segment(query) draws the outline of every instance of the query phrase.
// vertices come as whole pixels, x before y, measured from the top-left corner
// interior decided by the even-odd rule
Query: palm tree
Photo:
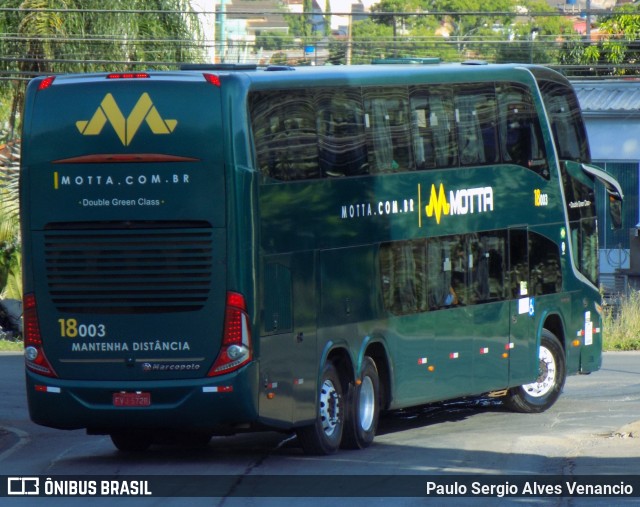
[[[130,70],[140,61],[146,67],[166,68],[173,63],[199,61],[203,56],[201,49],[202,32],[188,0],[111,0],[107,3],[102,0],[3,0],[3,10],[0,14],[0,33],[4,34],[0,42],[0,72],[21,77],[14,80],[0,80],[0,102],[10,102],[11,106],[3,111],[9,118],[0,118],[0,129],[7,127],[7,132],[0,132],[0,298],[20,299],[22,295],[20,234],[18,204],[19,144],[16,128],[23,105],[26,78],[49,73]]]
[[[136,66],[167,68],[170,64],[198,61],[203,58],[202,31],[188,0],[111,0],[107,3],[102,0],[4,0],[3,5],[9,9],[0,13],[0,33],[6,34],[0,46],[0,54],[14,57],[0,59],[0,71],[11,72],[24,78],[12,82],[11,94],[13,99],[8,125],[14,127],[23,103],[25,78],[48,73],[130,70]],[[8,92],[8,82],[0,82],[0,92]]]
[[[19,211],[18,206],[18,186],[19,164],[20,159],[18,142],[11,141],[0,146],[0,289],[0,299],[22,299],[21,259]]]

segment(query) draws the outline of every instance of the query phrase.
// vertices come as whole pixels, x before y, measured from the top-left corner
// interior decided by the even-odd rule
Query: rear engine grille
[[[203,307],[210,293],[212,265],[212,231],[210,227],[180,228],[173,223],[161,225],[136,224],[128,223],[122,228],[112,222],[108,227],[97,223],[94,228],[74,228],[71,223],[63,227],[48,227],[45,233],[45,254],[47,279],[51,297],[57,309],[62,312],[127,314],[196,311]]]

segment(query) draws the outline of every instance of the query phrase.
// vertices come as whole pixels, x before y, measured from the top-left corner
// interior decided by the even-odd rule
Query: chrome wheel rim
[[[537,398],[547,395],[552,389],[555,384],[556,374],[556,364],[552,353],[547,347],[541,346],[539,354],[539,375],[535,382],[528,384],[522,386],[525,392],[532,397]]]
[[[372,380],[369,376],[365,376],[360,386],[359,405],[358,409],[359,415],[359,420],[362,430],[366,431],[370,430],[374,420],[375,406],[375,391]]]
[[[327,379],[326,379],[321,386],[320,395],[320,417],[324,433],[328,436],[333,435],[340,422],[340,410],[341,410],[338,393],[332,381]]]

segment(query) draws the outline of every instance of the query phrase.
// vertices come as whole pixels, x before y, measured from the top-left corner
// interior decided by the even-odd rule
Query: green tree
[[[572,40],[579,39],[579,35],[575,33],[571,21],[561,16],[555,16],[556,9],[552,7],[544,0],[528,0],[522,4],[530,11],[541,14],[534,18],[530,18],[525,22],[513,24],[508,34],[509,43],[501,45],[497,51],[495,62],[515,62],[549,64],[559,63],[567,43]]]
[[[24,99],[24,91],[27,78],[42,74],[111,70],[129,70],[141,61],[147,68],[150,62],[157,62],[157,68],[168,68],[167,64],[201,60],[202,54],[198,40],[202,39],[201,29],[191,10],[188,0],[111,0],[107,3],[100,0],[3,0],[3,7],[8,8],[0,13],[0,51],[4,58],[0,59],[0,73],[22,77],[14,80],[0,80],[0,111],[8,117],[1,119],[0,128],[5,127],[9,130],[0,134],[0,285],[1,297],[20,298],[22,290],[18,199],[19,145],[17,124]],[[132,14],[126,10],[139,12]]]
[[[18,199],[19,149],[19,143],[15,141],[10,141],[6,143],[0,142],[0,296],[1,298],[22,299],[22,294],[20,233]],[[7,136],[5,134],[1,134],[0,141]]]
[[[561,63],[567,65],[576,65],[584,67],[577,71],[573,71],[572,74],[607,75],[638,75],[639,71],[637,65],[639,59],[638,54],[640,50],[640,7],[636,4],[628,4],[615,8],[611,14],[600,18],[599,27],[599,38],[597,42],[582,39],[569,41],[565,46],[565,50]]]
[[[0,33],[12,35],[0,38],[0,51],[5,57],[0,62],[0,72],[22,76],[23,80],[0,81],[0,94],[13,97],[9,123],[13,127],[23,102],[25,78],[46,73],[60,73],[133,69],[139,61],[147,67],[156,61],[159,68],[167,68],[167,63],[197,61],[203,57],[197,41],[202,39],[202,32],[188,0],[111,0],[107,3],[101,0],[3,0],[3,6],[14,9],[0,12]]]

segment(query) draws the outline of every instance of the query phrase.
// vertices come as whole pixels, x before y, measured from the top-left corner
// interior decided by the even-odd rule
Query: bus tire
[[[109,434],[112,442],[117,449],[124,452],[144,452],[152,445],[152,436],[148,433],[140,431],[120,431]]]
[[[317,455],[326,455],[334,453],[339,449],[342,439],[344,429],[345,417],[342,383],[337,370],[333,363],[328,360],[323,369],[318,388],[317,415],[314,424],[297,429],[298,440],[306,454]]]
[[[565,353],[556,336],[547,329],[543,329],[539,353],[539,376],[534,382],[513,388],[508,392],[506,403],[508,407],[515,411],[525,413],[539,413],[545,411],[553,405],[561,393],[566,377]]]
[[[347,397],[346,409],[345,430],[343,436],[342,447],[348,449],[362,449],[367,447],[373,442],[376,432],[379,418],[380,406],[380,394],[379,377],[376,365],[372,358],[367,356],[364,359],[359,383],[350,386]]]

